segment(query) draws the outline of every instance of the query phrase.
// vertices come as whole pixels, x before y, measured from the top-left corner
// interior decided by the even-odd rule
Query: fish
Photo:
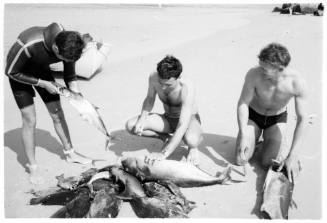
[[[90,209],[86,216],[88,218],[113,218],[117,217],[122,205],[123,201],[115,196],[115,192],[113,191],[107,191],[106,188],[103,188],[99,191],[98,191],[93,199]]]
[[[35,205],[39,204],[46,205],[65,205],[76,197],[80,191],[81,190],[69,190],[57,189],[56,191],[52,191],[51,193],[43,195],[39,194],[39,197],[37,194],[33,194],[37,196],[38,197],[34,198],[30,199],[30,205]]]
[[[68,99],[69,103],[78,111],[83,120],[94,126],[101,132],[105,135],[106,141],[105,146],[105,150],[108,150],[109,143],[111,139],[112,138],[105,125],[98,111],[99,108],[90,103],[87,99],[85,99],[81,93],[78,93],[74,92],[67,88],[58,84],[57,85],[59,94],[64,97]]]
[[[288,219],[288,211],[292,201],[292,196],[294,187],[294,183],[290,182],[288,178],[287,179],[287,174],[285,166],[283,167],[281,171],[277,172],[278,166],[273,164],[268,170],[267,174],[263,188],[263,202],[260,209],[262,212],[264,217],[271,219]]]
[[[89,189],[86,187],[81,187],[83,188],[79,188],[77,195],[69,202],[62,208],[60,209],[51,216],[51,218],[83,218],[88,212],[90,208],[91,204],[91,198]]]
[[[34,196],[41,195],[37,197],[30,199],[30,205],[35,205],[39,204],[46,205],[59,205],[64,206],[52,215],[51,218],[81,218],[88,217],[86,218],[107,217],[116,217],[120,209],[122,202],[115,194],[120,193],[125,189],[120,185],[113,182],[110,177],[105,171],[93,174],[95,169],[93,168],[84,172],[80,176],[86,177],[78,183],[84,182],[88,178],[88,182],[82,184],[73,189],[66,189],[60,188],[55,191],[52,189],[45,192],[54,191],[50,193],[34,192]],[[72,177],[67,179],[73,179]]]
[[[129,202],[137,217],[144,218],[160,218],[179,217],[186,218],[189,211],[193,209],[192,202],[187,201],[184,196],[180,196],[181,192],[171,192],[177,189],[170,189],[170,187],[166,187],[159,184],[155,186],[156,182],[149,182],[142,184],[136,177],[128,173],[122,168],[117,167],[110,170],[110,174],[114,177],[115,181],[120,182],[124,186],[124,190],[116,195],[117,197],[121,199]],[[167,185],[169,184],[167,181]]]
[[[72,190],[81,185],[88,182],[98,171],[99,170],[95,168],[91,168],[83,172],[78,176],[64,177],[64,174],[62,174],[58,176],[56,176],[57,182],[57,186],[63,189]]]
[[[111,179],[113,179],[113,182],[119,184],[119,185],[123,185],[124,189],[121,193],[117,194],[117,198],[118,197],[124,200],[131,200],[135,198],[139,198],[146,197],[145,191],[144,190],[139,180],[134,176],[125,171],[122,167],[116,166],[118,167],[112,167],[109,171],[111,175]]]
[[[180,187],[197,187],[213,185],[218,184],[224,184],[231,179],[230,175],[231,171],[231,167],[227,167],[219,176],[213,176],[209,174],[197,167],[191,164],[190,163],[172,160],[158,160],[150,164],[145,162],[144,158],[140,157],[126,157],[121,160],[122,165],[126,172],[128,172],[136,176],[142,181],[169,181],[175,184]]]
[[[157,217],[180,217],[184,218],[189,216],[188,215],[196,206],[195,202],[188,200],[182,193],[179,188],[174,183],[167,181],[163,183],[153,182],[147,182],[142,185],[148,197],[158,199],[162,201],[165,205],[165,209],[162,209],[161,216],[154,216]]]

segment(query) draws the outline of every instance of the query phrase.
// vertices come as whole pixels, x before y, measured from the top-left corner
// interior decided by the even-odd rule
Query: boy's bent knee
[[[203,136],[201,134],[200,136],[195,134],[190,134],[185,136],[184,135],[184,140],[186,144],[190,147],[194,147],[192,148],[198,147],[198,146],[201,142],[203,140]]]

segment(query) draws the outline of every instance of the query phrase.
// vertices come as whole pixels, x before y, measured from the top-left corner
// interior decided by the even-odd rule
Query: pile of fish
[[[212,185],[217,184],[223,184],[230,179],[230,168],[228,168],[217,177],[212,176],[192,165],[184,162],[169,160],[162,160],[149,164],[145,162],[143,158],[130,157],[122,159],[121,165],[111,165],[100,169],[92,168],[78,176],[65,178],[63,175],[57,177],[58,181],[57,187],[42,191],[33,192],[34,197],[30,201],[31,205],[41,204],[44,205],[60,205],[64,206],[50,217],[57,218],[113,218],[117,216],[122,205],[123,201],[129,202],[136,215],[142,218],[185,218],[195,207],[195,202],[187,200],[178,187],[195,187]]]

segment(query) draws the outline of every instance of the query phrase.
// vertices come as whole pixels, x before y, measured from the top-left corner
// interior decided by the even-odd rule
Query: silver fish
[[[61,86],[57,88],[60,94],[60,95],[68,99],[70,104],[78,111],[81,116],[83,120],[87,121],[90,124],[94,126],[99,130],[105,135],[106,139],[105,150],[106,148],[107,151],[111,136],[107,130],[103,121],[100,115],[97,110],[98,108],[96,107],[92,104],[79,93],[74,92],[67,88],[63,86]]]
[[[179,161],[171,160],[165,160],[155,161],[154,163],[150,164],[145,163],[144,158],[136,157],[130,157],[126,158],[123,158],[121,162],[126,172],[128,172],[136,176],[143,181],[170,181],[178,186],[183,187],[194,187],[207,186],[217,184],[223,184],[230,179],[231,167],[226,168],[226,170],[221,174],[218,177],[212,176],[195,166],[189,163]]]
[[[275,171],[278,167],[276,167],[271,167],[268,171],[264,185],[263,203],[261,207],[261,211],[265,214],[268,215],[267,218],[274,219],[288,219],[288,211],[291,204],[294,184],[290,182],[286,176],[286,170],[285,166],[280,172]]]

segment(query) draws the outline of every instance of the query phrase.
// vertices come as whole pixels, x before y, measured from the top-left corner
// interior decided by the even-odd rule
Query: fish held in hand
[[[64,86],[61,86],[57,88],[60,95],[68,99],[70,104],[78,111],[83,120],[87,121],[90,124],[94,126],[105,135],[106,139],[106,141],[105,148],[108,149],[109,144],[111,137],[110,133],[108,132],[102,119],[100,115],[97,110],[98,110],[98,108],[92,104],[86,99],[85,99],[81,93],[77,93],[72,91]]]
[[[294,187],[294,183],[291,183],[286,176],[286,170],[285,166],[280,172],[277,172],[278,166],[273,165],[268,171],[264,185],[263,203],[261,207],[261,211],[265,214],[267,218],[272,219],[288,219],[288,211],[291,204],[292,199],[292,195]]]

